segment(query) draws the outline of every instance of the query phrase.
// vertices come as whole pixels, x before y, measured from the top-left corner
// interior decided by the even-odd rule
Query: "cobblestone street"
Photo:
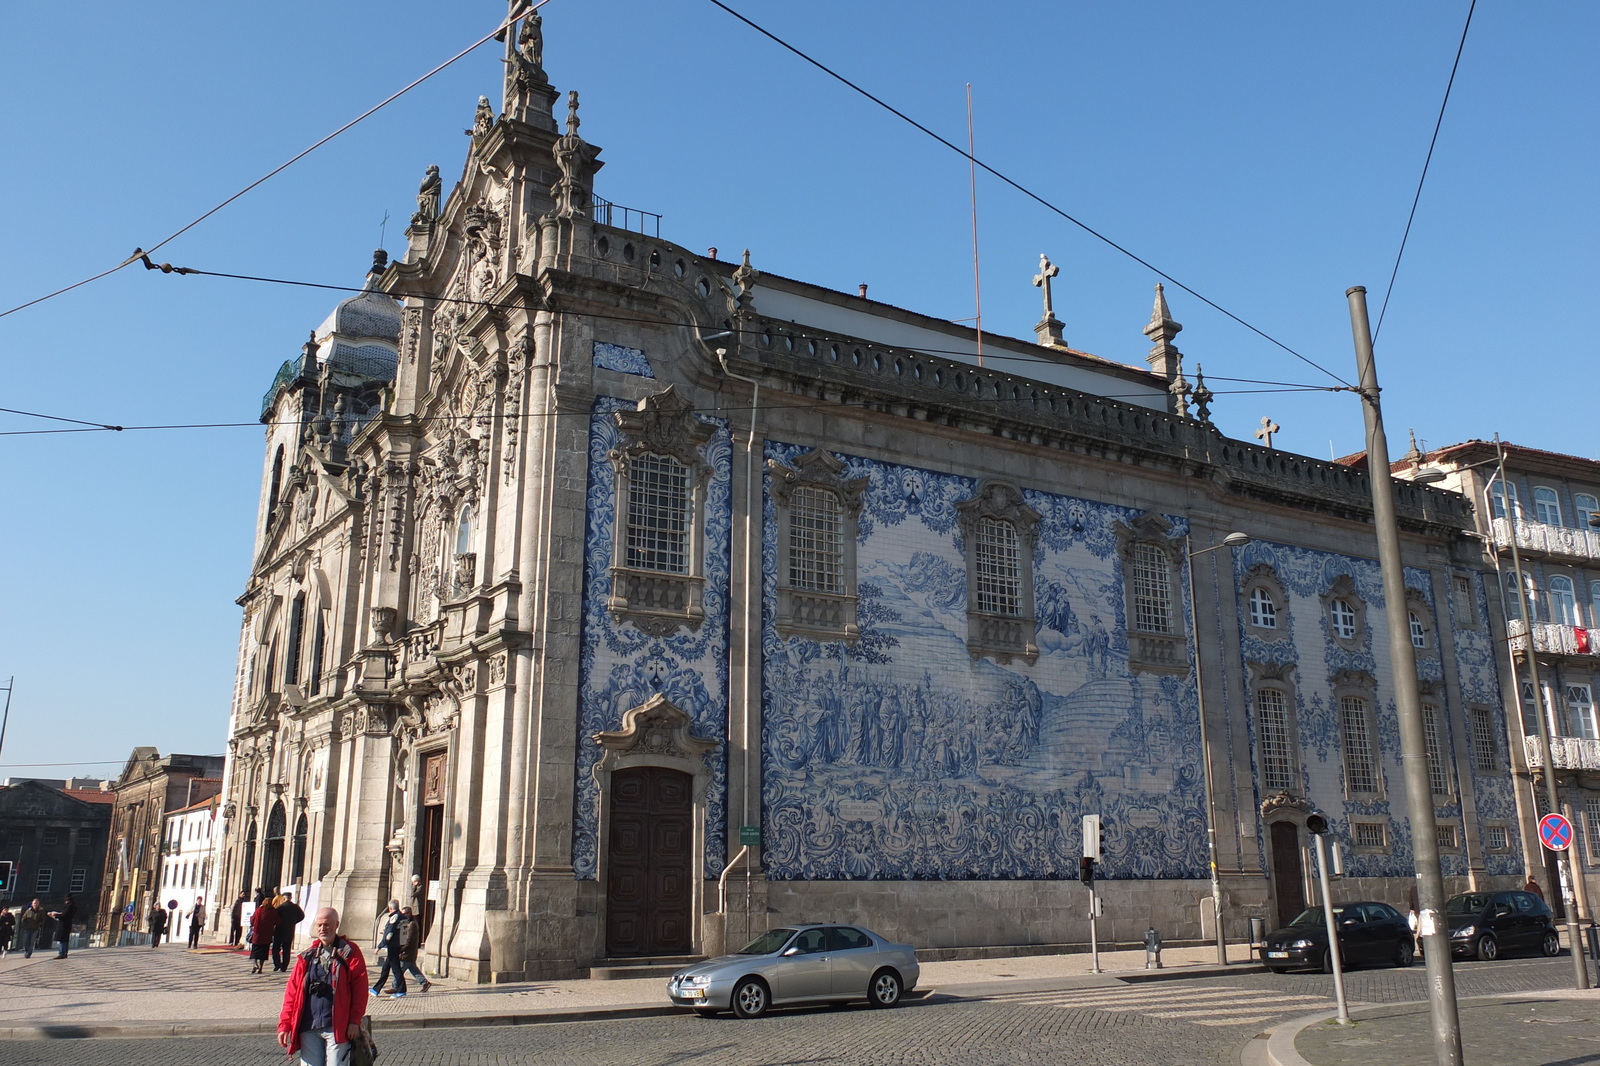
[[[378,1023],[383,1066],[507,1066],[529,1062],[548,1066],[675,1066],[682,1063],[769,1064],[986,1064],[1080,1061],[1122,1066],[1235,1066],[1243,1046],[1265,1028],[1291,1018],[1332,1008],[1331,977],[1253,973],[1210,978],[1102,983],[1093,987],[1027,988],[1009,992],[1002,984],[948,986],[894,1010],[876,1011],[860,1007],[780,1012],[754,1022],[681,1016],[507,1026],[386,1030]],[[142,1066],[147,1063],[270,1064],[284,1061],[270,1036],[12,1041],[0,1045],[0,1066]],[[1461,996],[1566,988],[1571,978],[1570,959],[1505,961],[1456,967]],[[1349,975],[1348,992],[1353,1003],[1401,1003],[1424,998],[1425,973],[1418,968],[1360,970]],[[146,995],[155,1017],[181,1010],[186,986]],[[130,966],[144,972],[147,964],[132,958]]]

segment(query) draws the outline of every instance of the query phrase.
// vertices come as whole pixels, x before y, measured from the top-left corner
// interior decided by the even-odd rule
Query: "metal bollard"
[[[1152,927],[1147,929],[1144,935],[1146,958],[1145,969],[1159,969],[1163,968],[1161,960],[1162,938],[1158,931]]]

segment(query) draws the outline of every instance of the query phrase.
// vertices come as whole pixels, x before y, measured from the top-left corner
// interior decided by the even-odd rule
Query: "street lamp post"
[[[1227,535],[1222,542],[1196,551],[1192,550],[1192,534],[1185,533],[1186,574],[1188,583],[1190,631],[1194,646],[1195,678],[1200,735],[1204,792],[1207,809],[1208,854],[1213,913],[1218,964],[1227,965],[1225,933],[1223,929],[1216,824],[1217,814],[1210,747],[1208,742],[1204,690],[1201,665],[1203,658],[1199,645],[1193,561],[1196,557],[1222,548],[1243,546],[1252,539],[1249,534],[1234,532]]]
[[[1463,1060],[1458,1011],[1451,962],[1450,932],[1444,910],[1445,898],[1415,656],[1409,634],[1404,573],[1388,447],[1383,424],[1364,286],[1347,290],[1366,433],[1366,454],[1373,506],[1373,516],[1385,602],[1385,616],[1400,731],[1403,776],[1406,786],[1419,901],[1419,932],[1423,939],[1436,1058],[1439,1066],[1461,1066]]]

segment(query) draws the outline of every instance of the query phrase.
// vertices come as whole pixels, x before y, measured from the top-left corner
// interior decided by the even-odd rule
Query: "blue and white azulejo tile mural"
[[[1255,785],[1257,803],[1263,800],[1253,680],[1267,674],[1287,680],[1300,762],[1296,770],[1299,791],[1327,815],[1347,849],[1346,870],[1352,876],[1408,876],[1413,870],[1412,843],[1402,774],[1394,675],[1388,651],[1382,574],[1374,560],[1259,540],[1233,550],[1239,585],[1241,651],[1248,692],[1251,765],[1246,769]],[[1425,700],[1436,708],[1440,742],[1447,750],[1469,751],[1465,710],[1445,685],[1444,655],[1451,655],[1460,673],[1462,701],[1482,703],[1498,712],[1497,682],[1485,615],[1479,630],[1456,628],[1451,643],[1439,644],[1447,618],[1439,618],[1429,571],[1407,567],[1406,587],[1420,597],[1430,616],[1427,648],[1418,652],[1417,665]],[[1380,786],[1375,794],[1348,795],[1339,691],[1365,685],[1376,732],[1369,738]],[[1452,796],[1435,807],[1440,822],[1463,824],[1462,787],[1472,788],[1479,820],[1515,816],[1499,812],[1513,809],[1509,782],[1491,781],[1475,773],[1469,783],[1454,779],[1457,766],[1471,766],[1471,759],[1451,763]],[[1265,571],[1280,585],[1288,601],[1278,605],[1278,640],[1251,625],[1247,596],[1251,583]],[[1365,607],[1354,641],[1334,640],[1326,600],[1337,591]],[[1351,850],[1351,819],[1386,822],[1388,848],[1382,853]],[[1441,855],[1445,874],[1466,874],[1468,863],[1463,849]],[[1497,874],[1509,855],[1487,856],[1488,872]]]
[[[682,628],[662,638],[646,635],[629,622],[619,622],[608,609],[617,502],[615,468],[609,455],[619,442],[613,412],[634,405],[611,397],[597,398],[590,422],[588,494],[573,845],[573,867],[578,879],[594,879],[597,868],[599,788],[592,774],[602,750],[591,738],[594,733],[621,728],[623,714],[659,693],[693,717],[692,734],[720,743],[702,757],[713,778],[706,794],[705,877],[719,877],[726,858],[726,838],[718,829],[725,821],[727,752],[726,748],[730,507],[730,438],[725,422],[696,415],[717,429],[700,451],[710,470],[704,514],[704,622],[696,629]]]
[[[837,454],[843,480],[868,479],[857,537],[858,640],[829,642],[779,634],[776,624],[779,545],[770,474],[765,497],[763,687],[763,861],[769,879],[1026,879],[1075,877],[1081,852],[1081,815],[1097,812],[1106,820],[1103,875],[1114,878],[1197,878],[1205,875],[1205,824],[1198,721],[1191,679],[1130,672],[1116,524],[1138,518],[1138,511],[1025,489],[1025,502],[1042,515],[1033,561],[1039,656],[1034,664],[969,658],[966,565],[956,505],[978,492],[975,479]],[[765,457],[791,466],[807,448],[768,442]],[[1170,518],[1172,538],[1183,538],[1184,522]]]
[[[611,343],[595,341],[592,350],[594,367],[649,378],[654,378],[650,362],[644,351]]]

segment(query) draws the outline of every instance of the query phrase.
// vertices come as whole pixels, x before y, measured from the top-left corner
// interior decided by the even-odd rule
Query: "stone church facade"
[[[1147,368],[1126,366],[1068,348],[1048,307],[1036,342],[985,335],[980,355],[972,329],[704,255],[594,218],[599,151],[580,136],[576,93],[559,127],[536,24],[510,34],[502,106],[480,100],[462,176],[449,190],[430,169],[401,259],[376,261],[365,290],[343,302],[272,382],[256,557],[246,591],[215,897],[276,884],[339,907],[355,931],[420,875],[427,965],[478,982],[571,975],[607,959],[704,955],[783,921],[846,919],[931,949],[1087,941],[1086,894],[1076,879],[1084,813],[1105,818],[1105,935],[1132,940],[1153,924],[1170,939],[1209,935],[1209,827],[1214,827],[1227,933],[1242,937],[1245,916],[1291,914],[1310,897],[1305,815],[1324,810],[1344,844],[1351,892],[1404,904],[1411,863],[1383,606],[1364,472],[1223,437],[1209,421],[1210,392],[1186,381],[1166,300],[1156,293]],[[1412,641],[1418,645],[1450,884],[1507,884],[1524,872],[1514,800],[1504,771],[1506,737],[1483,566],[1460,495],[1400,484]],[[1474,760],[1472,714],[1488,714],[1499,763]],[[1458,582],[1476,590],[1472,612],[1447,608]]]

